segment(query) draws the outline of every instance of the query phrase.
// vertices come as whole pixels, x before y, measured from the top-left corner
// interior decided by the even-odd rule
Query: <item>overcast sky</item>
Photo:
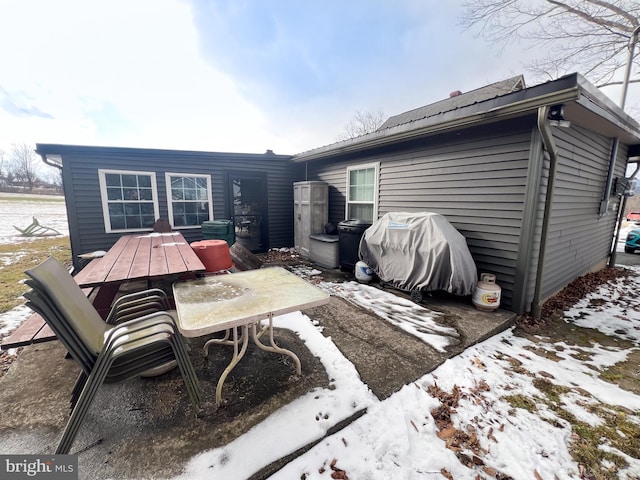
[[[502,52],[457,26],[462,0],[269,0],[118,0],[100,1],[74,0],[1,0],[0,13],[0,150],[8,151],[13,143],[52,143],[260,153],[272,148],[276,153],[292,154],[335,142],[354,112],[381,110],[388,116],[441,100],[455,90],[467,91],[522,73],[531,85],[521,62],[537,53],[519,43]],[[619,93],[612,89],[606,92],[617,102]]]

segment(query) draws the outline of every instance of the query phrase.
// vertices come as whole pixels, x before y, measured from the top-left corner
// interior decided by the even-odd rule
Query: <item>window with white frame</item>
[[[155,173],[149,172],[114,170],[102,170],[98,171],[104,219],[106,232],[116,232],[152,229],[155,221],[158,217],[158,209]]]
[[[169,219],[172,226],[177,228],[200,227],[202,223],[213,219],[213,212],[211,190],[211,179],[210,175],[171,173],[165,173],[167,192]]]
[[[374,163],[370,164],[355,166],[347,168],[347,191],[346,214],[346,219],[358,219],[367,221],[373,223],[377,218],[377,203],[379,163]]]

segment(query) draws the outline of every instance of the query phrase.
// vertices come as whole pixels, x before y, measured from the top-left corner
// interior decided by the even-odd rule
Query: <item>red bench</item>
[[[4,350],[32,344],[44,342],[56,339],[56,336],[39,314],[34,313],[23,322],[12,334],[7,337],[3,338],[0,348]]]
[[[57,338],[55,334],[51,329],[43,318],[38,313],[34,313],[25,319],[17,329],[8,336],[2,339],[0,346],[0,350],[6,350],[23,346],[55,340]],[[82,290],[88,297],[94,290],[94,288],[86,288]]]

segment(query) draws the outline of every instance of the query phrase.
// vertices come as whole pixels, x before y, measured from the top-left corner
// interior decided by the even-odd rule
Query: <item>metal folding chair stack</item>
[[[186,346],[171,314],[167,311],[168,303],[163,291],[152,290],[123,297],[114,304],[108,319],[113,325],[104,321],[61,263],[51,257],[40,265],[25,272],[30,278],[26,283],[33,289],[24,294],[28,306],[44,318],[82,370],[72,392],[70,417],[56,450],[57,455],[68,453],[84,418],[99,388],[102,383],[116,383],[142,375],[150,370],[174,361],[178,364],[191,401],[196,411],[201,398],[201,393],[198,378],[188,355]]]

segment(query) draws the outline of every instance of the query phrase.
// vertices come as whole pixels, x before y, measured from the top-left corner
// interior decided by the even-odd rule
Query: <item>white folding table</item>
[[[325,304],[329,301],[329,295],[308,282],[280,267],[269,267],[260,269],[230,274],[205,277],[200,279],[174,283],[173,289],[178,317],[177,322],[180,331],[186,337],[197,337],[221,331],[227,331],[223,339],[211,339],[205,344],[204,351],[206,357],[210,345],[215,344],[231,345],[234,347],[233,358],[220,377],[216,390],[216,404],[220,405],[222,397],[222,387],[227,376],[245,354],[250,336],[258,347],[266,351],[283,354],[292,358],[296,366],[296,374],[301,375],[301,367],[299,359],[295,353],[276,345],[273,336],[273,317],[287,313]],[[259,339],[264,333],[268,333],[269,345],[263,344]],[[259,322],[268,318],[268,325],[263,327],[258,331],[257,326]],[[238,328],[242,332],[238,336]]]

